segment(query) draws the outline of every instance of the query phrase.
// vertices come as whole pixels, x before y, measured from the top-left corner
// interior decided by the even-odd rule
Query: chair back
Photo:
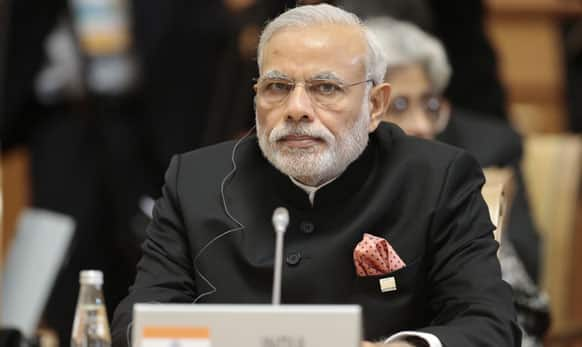
[[[526,187],[534,219],[544,239],[542,278],[542,286],[547,292],[550,298],[550,306],[552,313],[553,327],[557,329],[571,321],[575,267],[574,269],[575,255],[574,247],[576,218],[580,195],[582,166],[582,137],[574,135],[560,134],[550,135],[530,135],[525,140],[525,151],[522,165]]]

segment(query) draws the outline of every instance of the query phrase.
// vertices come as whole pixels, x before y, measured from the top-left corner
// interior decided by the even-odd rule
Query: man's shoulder
[[[222,182],[238,168],[252,165],[256,160],[256,137],[252,136],[244,139],[224,142],[204,147],[184,153],[178,154],[173,157],[165,176],[166,182],[177,185],[176,189],[182,192],[182,196],[193,197],[207,197],[215,195],[219,190]]]
[[[463,153],[467,153],[463,149],[438,141],[424,139],[408,135],[400,128],[396,125],[391,123],[386,123],[379,127],[377,134],[381,147],[389,151],[389,157],[399,161],[405,160],[424,162],[428,163],[435,162],[441,163],[450,161]]]
[[[217,156],[221,157],[226,155],[231,152],[236,142],[237,141],[232,140],[228,141],[222,142],[191,150],[180,154],[182,160],[187,161],[191,161],[201,159],[208,157],[213,157]]]
[[[251,136],[237,140],[231,140],[207,146],[180,154],[180,166],[185,169],[194,168],[197,170],[212,170],[228,168],[232,167],[232,162],[233,158],[239,157],[248,152],[248,148],[256,144],[256,136]]]
[[[429,140],[407,135],[397,125],[389,124],[381,128],[378,136],[380,144],[382,172],[390,173],[404,180],[418,184],[438,185],[451,175],[460,182],[464,180],[474,180],[478,183],[482,181],[482,170],[476,158],[469,151],[434,140]]]

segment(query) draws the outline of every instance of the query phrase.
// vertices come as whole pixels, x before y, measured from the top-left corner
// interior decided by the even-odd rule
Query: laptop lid
[[[361,308],[356,305],[284,305],[280,306],[264,305],[214,305],[192,304],[134,304],[133,347],[230,347],[234,346],[255,347],[273,347],[277,346],[294,347],[321,346],[348,347],[358,347],[361,343]]]

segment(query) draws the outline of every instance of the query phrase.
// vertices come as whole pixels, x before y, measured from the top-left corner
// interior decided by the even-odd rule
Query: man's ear
[[[387,83],[382,83],[373,87],[370,93],[370,120],[369,131],[370,133],[376,130],[387,110],[388,109],[391,91],[391,86]]]

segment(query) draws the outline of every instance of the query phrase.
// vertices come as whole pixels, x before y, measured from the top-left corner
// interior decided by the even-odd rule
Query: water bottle
[[[85,270],[80,272],[80,289],[73,326],[71,340],[71,347],[111,347],[111,342],[110,331],[102,292],[103,278],[103,272],[96,270]]]

